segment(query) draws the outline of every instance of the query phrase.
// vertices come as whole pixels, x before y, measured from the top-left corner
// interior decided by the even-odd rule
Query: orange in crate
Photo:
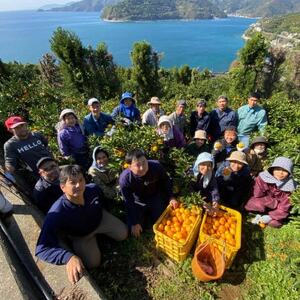
[[[203,221],[201,225],[199,237],[198,244],[203,242],[207,240],[213,240],[214,244],[222,251],[225,247],[226,268],[229,268],[232,263],[235,256],[241,246],[241,215],[238,211],[228,208],[224,206],[220,206],[220,210],[216,216],[210,216],[206,213],[204,214]]]
[[[189,253],[197,237],[199,230],[201,218],[202,210],[201,208],[194,206],[191,209],[185,208],[182,205],[174,210],[171,206],[168,206],[156,223],[154,224],[153,228],[155,235],[156,247],[160,249],[164,252],[171,258],[178,262],[184,260]]]

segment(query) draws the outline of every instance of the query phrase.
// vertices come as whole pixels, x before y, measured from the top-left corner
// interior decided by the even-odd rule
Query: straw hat
[[[203,139],[207,140],[207,136],[206,131],[202,130],[199,130],[195,131],[194,139]]]
[[[161,105],[160,99],[159,98],[154,96],[154,98],[153,96],[147,104],[149,105],[154,104]]]
[[[229,158],[226,158],[226,160],[231,161],[237,161],[242,163],[248,165],[247,161],[246,160],[246,154],[244,152],[238,151],[234,151],[230,154]]]

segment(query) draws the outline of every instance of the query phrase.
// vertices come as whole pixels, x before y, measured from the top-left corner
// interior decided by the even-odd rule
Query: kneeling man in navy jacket
[[[82,275],[85,267],[89,269],[100,266],[101,254],[97,244],[96,234],[104,234],[118,241],[126,239],[128,234],[127,226],[121,221],[109,213],[102,207],[103,195],[101,190],[94,184],[86,184],[82,169],[77,165],[69,165],[61,168],[60,179],[60,187],[64,193],[53,205],[50,209],[45,219],[36,247],[36,256],[46,262],[59,265],[66,264],[68,278],[71,283],[76,283]],[[72,243],[72,250],[63,245],[63,237],[68,238]]]

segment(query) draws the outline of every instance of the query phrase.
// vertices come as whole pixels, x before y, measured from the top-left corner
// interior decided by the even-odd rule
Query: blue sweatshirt
[[[46,262],[58,265],[66,264],[74,254],[69,250],[61,247],[58,235],[63,234],[67,236],[86,236],[96,229],[100,223],[102,218],[102,191],[94,184],[87,184],[84,194],[84,198],[85,202],[83,206],[74,204],[68,200],[64,193],[53,205],[46,216],[37,244],[35,254],[37,257]]]
[[[151,199],[158,197],[162,198],[162,201],[169,201],[172,195],[172,186],[171,181],[169,177],[161,164],[157,161],[148,160],[149,169],[145,175],[141,177],[137,176],[132,173],[130,169],[124,170],[120,176],[119,181],[121,192],[125,201],[127,208],[128,212],[128,216],[132,223],[134,225],[138,224],[137,213],[137,202],[148,205],[151,205]]]

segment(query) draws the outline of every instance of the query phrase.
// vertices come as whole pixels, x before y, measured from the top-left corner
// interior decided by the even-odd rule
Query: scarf
[[[277,179],[271,174],[267,171],[264,171],[259,174],[259,175],[262,180],[267,183],[271,184],[275,184],[278,189],[285,192],[292,192],[296,189],[297,185],[295,181],[293,179],[291,175],[286,178],[285,180],[281,181]]]

